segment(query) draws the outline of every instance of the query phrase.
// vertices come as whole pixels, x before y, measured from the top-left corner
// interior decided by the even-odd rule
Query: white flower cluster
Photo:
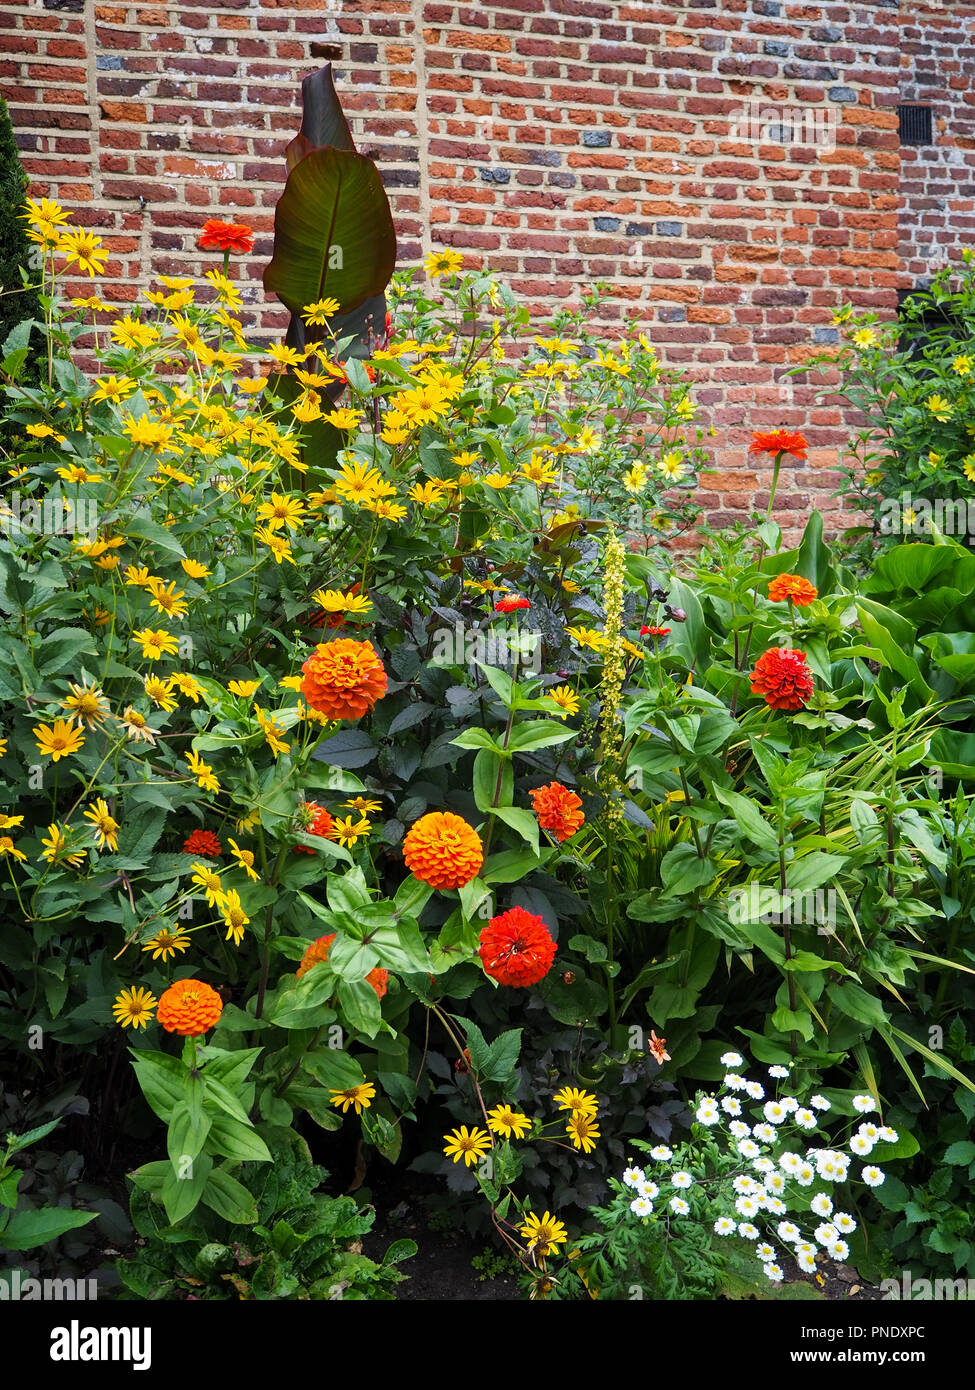
[[[803,1106],[794,1095],[768,1097],[762,1084],[748,1080],[736,1069],[745,1065],[740,1054],[729,1050],[719,1059],[730,1069],[723,1079],[724,1095],[698,1095],[695,1119],[705,1128],[726,1128],[730,1154],[743,1161],[730,1180],[734,1211],[713,1218],[713,1232],[720,1237],[737,1236],[751,1243],[768,1279],[778,1283],[784,1277],[777,1250],[770,1238],[773,1234],[805,1273],[814,1273],[819,1249],[838,1261],[850,1255],[846,1237],[858,1228],[854,1217],[836,1209],[829,1189],[850,1181],[852,1160],[869,1156],[878,1142],[893,1143],[899,1138],[895,1130],[866,1121],[848,1139],[849,1153],[830,1147],[809,1147],[803,1154],[788,1148],[784,1128],[797,1135],[816,1130],[832,1103],[817,1093]],[[695,1176],[683,1168],[656,1182],[648,1178],[643,1168],[633,1166],[623,1173],[623,1184],[638,1194],[628,1203],[635,1217],[650,1218],[662,1184],[678,1191],[664,1200],[673,1216],[688,1216],[692,1210],[690,1202],[680,1194],[695,1186]],[[810,1236],[788,1217],[790,1202],[821,1220]],[[884,1181],[884,1172],[873,1164],[862,1167],[859,1177],[866,1186],[877,1187]],[[856,1095],[851,1104],[864,1116],[878,1109],[872,1096]],[[712,1219],[714,1202],[724,1203],[721,1196],[704,1193],[697,1214]],[[662,1165],[675,1157],[667,1145],[658,1145],[649,1150],[650,1157]],[[789,1081],[789,1068],[775,1065],[767,1069],[772,1082]],[[741,1094],[757,1104],[750,1125],[744,1121]],[[810,1195],[799,1192],[818,1183],[828,1185]]]

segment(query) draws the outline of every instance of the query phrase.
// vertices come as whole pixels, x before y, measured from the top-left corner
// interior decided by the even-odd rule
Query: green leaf
[[[501,746],[496,739],[485,730],[479,727],[473,727],[463,731],[449,741],[455,746],[467,749],[491,749],[501,754]]]
[[[664,855],[660,865],[660,875],[663,886],[662,898],[671,898],[682,896],[712,881],[717,873],[717,864],[708,857],[701,858],[691,843],[683,843],[675,846]]]
[[[258,1220],[258,1214],[255,1199],[249,1191],[223,1168],[218,1166],[211,1172],[202,1193],[202,1202],[225,1219],[235,1224],[253,1224]]]
[[[76,662],[80,654],[97,655],[97,649],[94,645],[90,635],[86,632],[70,628],[61,628],[45,636],[38,653],[39,660],[38,669],[42,675],[49,676]]]
[[[491,813],[517,832],[532,848],[537,858],[539,852],[539,827],[537,819],[533,813],[523,808],[499,806],[491,809]]]
[[[951,1144],[946,1150],[943,1161],[954,1166],[967,1166],[975,1160],[975,1143],[969,1140],[963,1140]]]
[[[739,827],[748,838],[761,848],[773,854],[777,853],[778,841],[775,833],[756,804],[742,794],[715,786],[714,793],[718,801],[731,810]]]
[[[328,296],[338,300],[342,316],[383,292],[395,269],[396,239],[390,207],[377,166],[370,160],[349,150],[326,147],[312,150],[293,167],[276,206],[274,253],[263,275],[264,290],[275,295],[297,316],[305,306]]]
[[[173,1225],[177,1224],[194,1210],[200,1201],[212,1167],[212,1157],[202,1152],[197,1158],[178,1165],[166,1164],[166,1175],[159,1191],[159,1195],[163,1203],[168,1221]]]
[[[181,1061],[166,1054],[130,1049],[137,1080],[149,1105],[160,1118],[168,1123],[175,1107],[184,1102],[186,1080],[190,1074]]]
[[[517,724],[512,729],[509,741],[509,749],[521,752],[535,751],[569,741],[579,737],[575,728],[566,728],[564,724],[555,721],[536,720]]]
[[[32,1211],[15,1211],[7,1224],[0,1232],[0,1247],[12,1250],[26,1250],[49,1243],[71,1230],[80,1228],[95,1219],[99,1213],[63,1209],[58,1207],[45,1207]]]
[[[236,1160],[249,1161],[271,1161],[272,1156],[263,1140],[253,1127],[223,1113],[215,1113],[212,1118],[212,1124],[208,1140],[208,1150]]]

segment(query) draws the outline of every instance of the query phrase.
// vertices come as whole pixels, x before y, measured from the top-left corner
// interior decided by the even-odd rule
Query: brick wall
[[[748,465],[744,450],[752,428],[782,425],[805,429],[814,445],[808,464],[786,474],[780,493],[784,511],[798,520],[814,501],[839,525],[832,467],[847,430],[838,408],[783,373],[835,338],[829,314],[845,298],[889,313],[926,240],[940,246],[931,203],[969,159],[972,93],[961,19],[973,6],[933,7],[932,29],[915,6],[907,20],[893,1],[800,3],[794,0],[500,0],[201,0],[197,3],[93,3],[89,0],[6,0],[0,15],[0,80],[37,193],[59,197],[111,245],[107,295],[132,300],[150,276],[194,266],[194,232],[206,215],[240,216],[259,231],[246,292],[255,322],[266,331],[282,321],[259,287],[283,173],[281,151],[297,125],[299,78],[331,57],[359,147],[376,156],[398,221],[401,263],[415,261],[436,245],[448,245],[505,274],[542,316],[597,278],[611,283],[606,320],[637,311],[665,360],[691,374],[713,429],[713,463],[701,496],[718,522],[761,494],[769,475]],[[896,115],[899,77],[922,83],[940,61],[925,49],[932,31],[952,56],[950,84],[943,87],[945,153],[913,161],[900,248],[898,242],[899,146]],[[958,189],[951,208],[963,236],[974,204]]]
[[[901,170],[901,253],[909,283],[924,282],[937,264],[958,257],[962,248],[975,242],[975,4],[947,2],[905,13],[901,27],[901,102],[932,107],[933,145],[903,147]]]

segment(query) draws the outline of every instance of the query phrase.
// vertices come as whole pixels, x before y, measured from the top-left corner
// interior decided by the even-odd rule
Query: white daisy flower
[[[773,1215],[782,1215],[786,1213],[788,1209],[785,1203],[779,1197],[769,1194],[765,1196],[764,1205],[767,1211]]]
[[[855,1110],[862,1114],[869,1113],[877,1109],[876,1103],[871,1095],[858,1095],[853,1097],[852,1103]]]
[[[721,1055],[720,1060],[721,1065],[729,1067],[737,1067],[743,1065],[744,1058],[738,1053],[733,1051],[729,1051]]]
[[[639,1195],[647,1200],[652,1201],[659,1195],[659,1189],[657,1184],[651,1181],[645,1180],[636,1186]]]
[[[659,1161],[667,1161],[671,1159],[673,1155],[671,1149],[664,1145],[657,1145],[650,1152],[652,1158]]]
[[[723,1080],[723,1084],[731,1090],[738,1091],[746,1089],[747,1083],[744,1077],[735,1073],[728,1073]]]
[[[764,1262],[775,1260],[777,1251],[767,1242],[762,1242],[755,1247],[755,1254],[758,1259]]]
[[[765,1175],[775,1172],[775,1164],[768,1158],[763,1156],[752,1161],[752,1168],[756,1171]]]
[[[788,1174],[793,1175],[797,1172],[803,1161],[799,1155],[791,1151],[787,1151],[779,1156],[778,1162],[781,1169]]]
[[[868,1156],[872,1151],[874,1147],[874,1141],[867,1136],[862,1134],[855,1134],[850,1137],[849,1144],[851,1150],[855,1155],[863,1157]]]
[[[807,1187],[813,1183],[815,1176],[815,1171],[812,1165],[808,1162],[804,1162],[799,1165],[794,1175],[797,1182],[800,1186]]]
[[[689,1213],[690,1209],[689,1204],[683,1199],[679,1197],[673,1197],[669,1204],[672,1211],[677,1215],[685,1215]]]
[[[740,1121],[732,1121],[729,1126],[729,1131],[733,1137],[739,1139],[747,1137],[751,1131],[748,1125]]]
[[[795,1246],[795,1252],[797,1256],[815,1256],[817,1249],[816,1245],[807,1240],[798,1242]]]
[[[639,1196],[630,1203],[630,1210],[636,1215],[641,1218],[646,1217],[652,1214],[654,1209],[652,1203],[644,1197]]]
[[[672,1185],[680,1189],[686,1189],[691,1187],[694,1182],[693,1176],[689,1173],[683,1170],[677,1172],[672,1175]]]
[[[831,1103],[822,1096],[817,1094],[811,1098],[809,1103],[812,1108],[825,1112],[831,1109]]]
[[[733,1181],[733,1188],[736,1193],[740,1195],[752,1195],[757,1191],[759,1186],[755,1180],[746,1175],[739,1175]]]
[[[757,1240],[760,1234],[758,1228],[749,1222],[741,1222],[738,1227],[738,1235],[748,1240]]]
[[[721,1114],[717,1102],[712,1098],[708,1098],[701,1101],[696,1112],[696,1118],[699,1123],[709,1127],[720,1122]]]
[[[740,1100],[734,1096],[727,1096],[721,1099],[721,1108],[729,1115],[735,1117],[740,1116],[742,1112],[742,1108]]]
[[[760,1152],[759,1146],[750,1139],[744,1139],[738,1143],[737,1148],[740,1155],[746,1158],[754,1158],[759,1156]]]
[[[857,1228],[857,1223],[855,1219],[847,1213],[841,1212],[837,1212],[833,1214],[832,1223],[840,1233],[845,1235],[854,1232]]]
[[[752,1099],[759,1100],[763,1099],[765,1094],[764,1088],[758,1082],[746,1082],[745,1089],[747,1093]]]
[[[842,1166],[840,1155],[831,1150],[823,1150],[816,1153],[815,1160],[816,1168],[821,1178],[831,1181],[837,1181],[839,1177]]]
[[[888,1126],[883,1126],[879,1132],[879,1136],[884,1142],[895,1143],[898,1141],[898,1132]]]
[[[779,1237],[785,1243],[791,1244],[797,1241],[801,1238],[801,1233],[798,1227],[792,1221],[784,1221],[779,1223],[776,1229]]]
[[[869,1122],[863,1122],[858,1126],[857,1133],[876,1142],[881,1136],[881,1131],[879,1127]]]
[[[800,1270],[808,1274],[816,1274],[816,1267],[815,1256],[807,1253],[797,1254],[797,1263]]]
[[[779,1098],[779,1102],[783,1107],[787,1113],[791,1113],[797,1110],[798,1106],[798,1102],[793,1096],[784,1096]]]
[[[794,1121],[803,1128],[810,1129],[815,1128],[817,1123],[816,1117],[811,1110],[804,1108],[798,1108],[795,1112],[794,1117]]]
[[[736,1223],[728,1217],[721,1217],[714,1222],[714,1232],[719,1235],[725,1236],[734,1234],[737,1229]]]
[[[839,1233],[834,1225],[827,1223],[822,1223],[814,1230],[814,1236],[817,1242],[822,1246],[827,1247],[835,1243],[839,1238]]]
[[[631,1167],[626,1170],[623,1175],[622,1180],[625,1185],[635,1188],[644,1181],[644,1171],[638,1167]]]
[[[863,1181],[868,1185],[872,1187],[877,1187],[882,1184],[885,1178],[885,1174],[877,1166],[871,1165],[864,1168],[861,1175]]]
[[[757,1216],[761,1208],[759,1204],[753,1196],[741,1196],[736,1199],[735,1206],[740,1215],[747,1217]]]
[[[786,1120],[788,1112],[780,1102],[773,1100],[769,1100],[763,1107],[763,1113],[767,1121],[778,1124]]]
[[[831,1216],[833,1212],[833,1203],[831,1198],[824,1192],[815,1195],[812,1199],[810,1205],[811,1210],[817,1215],[825,1218]]]
[[[837,1240],[827,1247],[827,1251],[831,1257],[839,1261],[845,1261],[849,1254],[849,1246],[845,1241]]]
[[[774,1195],[781,1195],[785,1189],[785,1180],[782,1174],[774,1170],[766,1172],[764,1179],[764,1186],[766,1191]]]
[[[767,1277],[773,1282],[777,1283],[782,1281],[783,1277],[783,1272],[779,1265],[773,1262],[763,1264],[764,1271]]]
[[[774,1143],[778,1135],[778,1131],[771,1125],[767,1123],[760,1123],[754,1127],[752,1131],[754,1138],[764,1143]]]
[[[787,1078],[790,1074],[789,1069],[780,1065],[773,1065],[768,1068],[768,1073],[771,1078],[782,1079]]]

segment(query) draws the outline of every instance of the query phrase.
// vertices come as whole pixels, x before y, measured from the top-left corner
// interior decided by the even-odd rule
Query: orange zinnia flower
[[[780,429],[768,432],[754,432],[752,442],[749,449],[749,453],[769,453],[775,455],[781,453],[789,453],[802,460],[807,457],[808,442],[801,433]]]
[[[418,819],[406,835],[403,846],[404,861],[416,878],[438,889],[456,889],[474,880],[483,865],[483,847],[477,832],[462,818],[452,813],[430,812]]]
[[[766,704],[772,708],[787,711],[796,711],[804,707],[813,691],[813,681],[804,652],[795,649],[785,648],[772,648],[759,658],[751,675],[751,691],[764,697]]]
[[[213,249],[240,254],[250,253],[254,245],[254,238],[251,226],[209,218],[204,224],[197,244],[200,249]]]
[[[336,933],[317,938],[306,950],[295,974],[299,979],[315,966],[327,960],[331,945],[335,941]],[[381,967],[376,967],[366,976],[366,980],[373,988],[380,1000],[387,991],[389,972]]]
[[[186,1037],[200,1036],[217,1023],[222,1012],[223,1004],[219,994],[210,986],[196,979],[180,979],[164,991],[159,1001],[156,1017],[165,1030]]]
[[[805,607],[812,603],[818,595],[818,589],[802,576],[791,574],[780,574],[769,583],[768,598],[774,602],[790,600],[798,607]]]
[[[222,853],[222,846],[218,837],[211,831],[204,829],[194,829],[184,843],[183,852],[197,857],[216,858]]]
[[[329,643],[319,644],[301,668],[304,676],[300,690],[311,708],[333,720],[361,718],[386,694],[387,676],[381,660],[370,643],[347,638],[339,638]]]
[[[480,934],[478,950],[485,972],[503,984],[513,987],[526,987],[539,982],[550,970],[556,951],[556,944],[542,918],[516,906],[493,918]]]
[[[310,824],[304,827],[304,833],[317,836],[331,840],[334,827],[334,820],[330,813],[325,807],[313,802],[305,802],[306,809],[313,813],[313,819]],[[294,851],[309,854],[315,854],[314,850],[309,847],[297,844]]]
[[[556,780],[531,792],[534,810],[542,829],[550,831],[560,843],[570,837],[580,829],[585,821],[581,799]]]

